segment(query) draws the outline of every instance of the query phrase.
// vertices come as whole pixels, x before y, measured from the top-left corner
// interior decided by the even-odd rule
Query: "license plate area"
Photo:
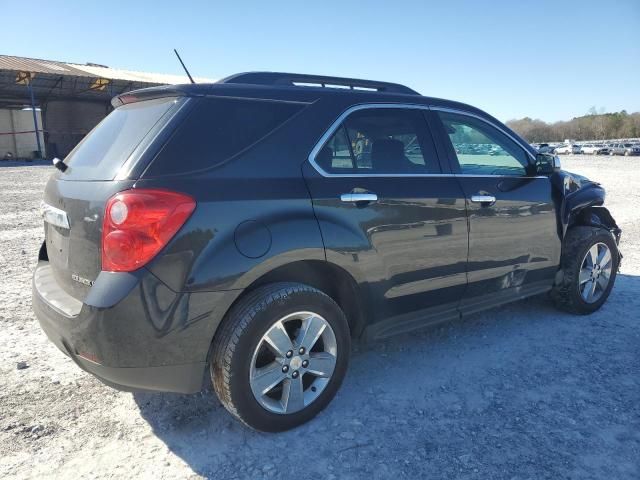
[[[49,261],[56,267],[67,270],[69,266],[69,241],[70,230],[53,225],[45,221],[45,236]]]

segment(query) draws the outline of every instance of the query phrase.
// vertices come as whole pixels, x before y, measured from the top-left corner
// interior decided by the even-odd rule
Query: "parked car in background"
[[[601,155],[605,155],[609,153],[609,148],[603,144],[584,144],[581,148],[583,154]]]
[[[554,150],[556,154],[580,154],[582,151],[580,146],[575,144],[565,144],[558,147]]]
[[[610,155],[623,155],[627,156],[636,155],[640,155],[640,146],[629,143],[616,143],[610,151]]]

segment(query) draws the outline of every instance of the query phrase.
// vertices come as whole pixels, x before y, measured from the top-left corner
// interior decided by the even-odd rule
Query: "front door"
[[[561,244],[558,233],[556,212],[552,197],[551,185],[548,177],[534,175],[529,167],[531,155],[516,141],[500,128],[479,116],[460,112],[438,111],[436,116],[442,121],[436,128],[444,138],[451,166],[464,192],[467,204],[469,227],[468,285],[461,308],[464,313],[512,300],[519,297],[547,290],[551,287],[559,262]]]
[[[457,303],[466,285],[467,233],[464,195],[456,179],[443,173],[421,108],[358,107],[341,122],[333,126],[312,154],[312,162],[304,166],[304,172],[321,230],[328,260],[344,268],[369,291],[370,307],[373,322],[400,316],[408,316],[431,307],[447,305],[448,310],[457,315]]]

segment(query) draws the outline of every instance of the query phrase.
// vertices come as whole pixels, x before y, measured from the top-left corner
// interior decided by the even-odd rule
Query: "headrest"
[[[404,158],[404,144],[400,140],[390,139],[379,139],[373,141],[371,149],[371,161],[373,169],[377,172],[388,173],[396,171],[403,165]]]

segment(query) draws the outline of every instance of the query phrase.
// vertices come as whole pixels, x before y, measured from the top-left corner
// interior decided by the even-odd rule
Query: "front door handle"
[[[378,200],[378,196],[374,193],[345,193],[340,196],[341,201],[344,202],[354,203],[361,202],[375,202]]]
[[[476,203],[487,203],[491,204],[496,202],[496,197],[492,195],[485,195],[477,194],[471,196],[471,202]]]

